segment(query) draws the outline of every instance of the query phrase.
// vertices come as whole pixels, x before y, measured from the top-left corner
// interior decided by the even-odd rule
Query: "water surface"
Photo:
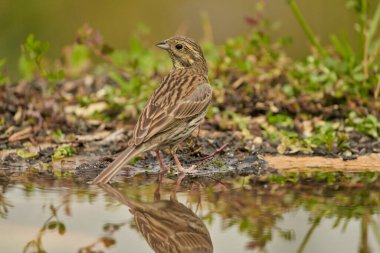
[[[380,252],[380,179],[377,174],[350,174],[351,181],[330,183],[334,180],[325,174],[314,176],[315,180],[274,177],[267,178],[245,177],[222,179],[210,177],[199,179],[185,178],[181,183],[176,177],[140,176],[110,186],[98,187],[69,180],[23,180],[2,182],[0,188],[0,242],[1,252],[66,252],[154,252],[153,247],[158,252],[271,252],[291,253],[298,252]]]

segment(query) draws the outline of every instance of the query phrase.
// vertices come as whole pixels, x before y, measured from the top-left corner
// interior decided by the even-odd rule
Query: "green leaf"
[[[64,234],[66,230],[65,225],[61,222],[59,222],[58,231],[60,235],[63,235]]]
[[[25,149],[20,149],[16,151],[16,154],[22,158],[27,159],[35,158],[39,156],[39,154],[37,153],[33,153]]]
[[[283,92],[290,98],[294,97],[295,95],[295,91],[294,87],[289,84],[285,84],[283,87]]]
[[[380,127],[380,123],[376,117],[370,114],[365,116],[366,117],[361,117],[357,116],[355,112],[349,112],[348,125],[353,126],[357,131],[370,136],[374,138],[378,138],[379,136]]]
[[[10,78],[7,76],[1,75],[0,73],[0,85],[4,85],[9,83],[10,82]]]
[[[54,221],[50,222],[49,222],[47,226],[47,227],[49,230],[53,230],[57,227],[58,223]]]
[[[64,141],[65,137],[65,134],[60,130],[62,129],[57,129],[53,131],[50,135],[52,137],[57,141],[60,142]]]
[[[30,34],[27,38],[27,39],[23,46],[24,50],[25,50],[26,56],[35,61],[40,61],[43,54],[44,54],[48,51],[49,47],[49,43],[47,42],[42,42],[36,39],[34,35],[35,34]]]
[[[59,72],[52,72],[48,73],[47,77],[46,77],[49,82],[58,82],[63,80],[65,76],[64,71],[62,70],[57,71]]]
[[[6,59],[0,59],[0,70],[3,66],[4,68],[5,62],[6,64]]]
[[[89,60],[90,60],[90,51],[88,47],[84,45],[75,44],[72,48],[72,50],[69,60],[70,58],[70,63],[73,67],[78,68],[79,68]]]
[[[330,38],[331,41],[334,46],[336,51],[344,58],[347,60],[352,57],[354,56],[354,52],[351,46],[348,41],[347,37],[346,36],[342,36],[340,39],[337,35],[332,35]]]
[[[5,85],[9,83],[10,83],[10,79],[8,75],[6,75],[6,73],[4,69],[3,68],[6,62],[6,60],[4,59],[0,59],[0,85]]]
[[[67,157],[71,156],[77,151],[74,148],[69,145],[66,144],[59,147],[55,150],[55,152],[52,157],[53,159],[54,160],[58,160]]]
[[[289,116],[285,114],[269,114],[267,115],[268,121],[268,123],[272,125],[277,125],[285,127],[292,127],[294,126],[294,122],[292,118]]]
[[[35,63],[29,59],[24,55],[21,55],[18,62],[18,67],[21,74],[24,79],[29,80],[33,79],[34,75],[35,72],[37,67]]]

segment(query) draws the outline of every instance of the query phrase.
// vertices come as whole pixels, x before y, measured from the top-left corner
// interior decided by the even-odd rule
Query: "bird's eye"
[[[183,47],[183,45],[181,44],[176,44],[175,47],[177,50],[181,50]]]

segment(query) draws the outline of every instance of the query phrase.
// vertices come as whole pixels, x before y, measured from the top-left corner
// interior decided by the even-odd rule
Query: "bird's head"
[[[169,53],[173,63],[174,68],[191,68],[189,67],[199,68],[207,72],[207,65],[205,60],[200,46],[193,39],[182,36],[176,36],[160,42],[155,45],[162,49],[165,49]]]

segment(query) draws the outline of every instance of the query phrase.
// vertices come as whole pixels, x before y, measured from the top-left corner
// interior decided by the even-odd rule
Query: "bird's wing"
[[[207,107],[211,100],[212,96],[212,91],[211,87],[209,83],[204,83],[200,85],[191,93],[177,104],[176,108],[170,113],[174,118],[179,119],[187,118],[201,113]]]
[[[129,144],[132,145],[138,145],[148,140],[155,135],[161,132],[167,131],[170,128],[175,126],[177,121],[193,116],[205,109],[211,100],[211,86],[207,83],[207,79],[201,76],[193,76],[186,79],[186,75],[179,75],[174,70],[166,77],[160,86],[150,98],[141,115],[135,127],[134,135]]]

